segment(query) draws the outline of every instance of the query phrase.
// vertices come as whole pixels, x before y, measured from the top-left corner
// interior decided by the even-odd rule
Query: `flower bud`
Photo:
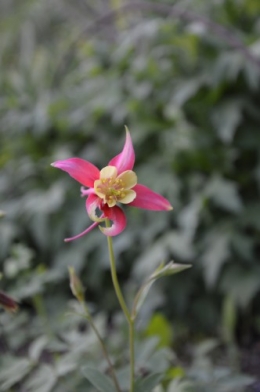
[[[77,299],[80,302],[84,302],[84,288],[80,280],[77,276],[73,267],[69,267],[70,285],[71,290],[73,294]]]
[[[18,305],[16,301],[11,297],[2,291],[0,291],[0,306],[1,306],[6,310],[12,312],[16,312],[18,309]]]

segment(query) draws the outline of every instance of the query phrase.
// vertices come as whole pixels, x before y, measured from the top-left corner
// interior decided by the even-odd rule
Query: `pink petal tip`
[[[136,197],[129,205],[140,208],[149,210],[158,211],[169,211],[173,209],[173,208],[168,200],[161,195],[153,191],[149,188],[143,185],[139,184],[137,184],[133,189],[136,193]]]
[[[134,150],[130,133],[127,127],[126,128],[126,137],[124,146],[122,152],[110,160],[109,164],[107,165],[111,166],[115,166],[117,169],[119,174],[127,170],[132,170],[133,167],[135,162],[135,154]]]
[[[70,176],[83,185],[87,187],[94,187],[94,181],[99,178],[99,170],[96,166],[91,163],[80,158],[70,158],[63,160],[57,161],[51,164],[52,167],[58,168],[68,173]]]

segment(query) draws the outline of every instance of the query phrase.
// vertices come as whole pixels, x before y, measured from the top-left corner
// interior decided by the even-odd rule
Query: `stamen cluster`
[[[118,201],[124,204],[128,204],[134,200],[136,196],[136,192],[130,189],[135,186],[137,182],[137,176],[132,170],[128,170],[124,172],[117,176],[118,172],[116,167],[112,166],[107,166],[100,171],[100,178],[94,182],[94,190],[96,195],[102,199],[104,203],[111,207],[115,206]]]

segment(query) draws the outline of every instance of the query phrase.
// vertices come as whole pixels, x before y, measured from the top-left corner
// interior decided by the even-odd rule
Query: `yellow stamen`
[[[137,176],[133,171],[129,170],[124,172],[117,176],[117,171],[116,167],[111,166],[107,166],[101,170],[100,174],[100,178],[94,182],[94,188],[96,195],[102,199],[106,203],[111,207],[115,206],[118,201],[124,204],[128,204],[135,199],[136,195],[135,191],[131,189],[137,184]]]

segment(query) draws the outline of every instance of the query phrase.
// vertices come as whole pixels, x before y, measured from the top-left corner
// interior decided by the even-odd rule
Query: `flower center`
[[[124,172],[117,176],[117,171],[116,167],[112,166],[107,166],[100,171],[100,178],[94,182],[94,188],[96,195],[100,197],[109,207],[114,207],[118,201],[124,204],[128,204],[134,200],[136,196],[136,192],[131,189],[136,185],[137,181],[137,176],[133,171],[129,170]]]
[[[125,196],[125,185],[121,179],[115,179],[109,178],[111,179],[102,179],[101,178],[100,183],[96,189],[99,193],[101,193],[103,197],[108,204],[115,202]]]

